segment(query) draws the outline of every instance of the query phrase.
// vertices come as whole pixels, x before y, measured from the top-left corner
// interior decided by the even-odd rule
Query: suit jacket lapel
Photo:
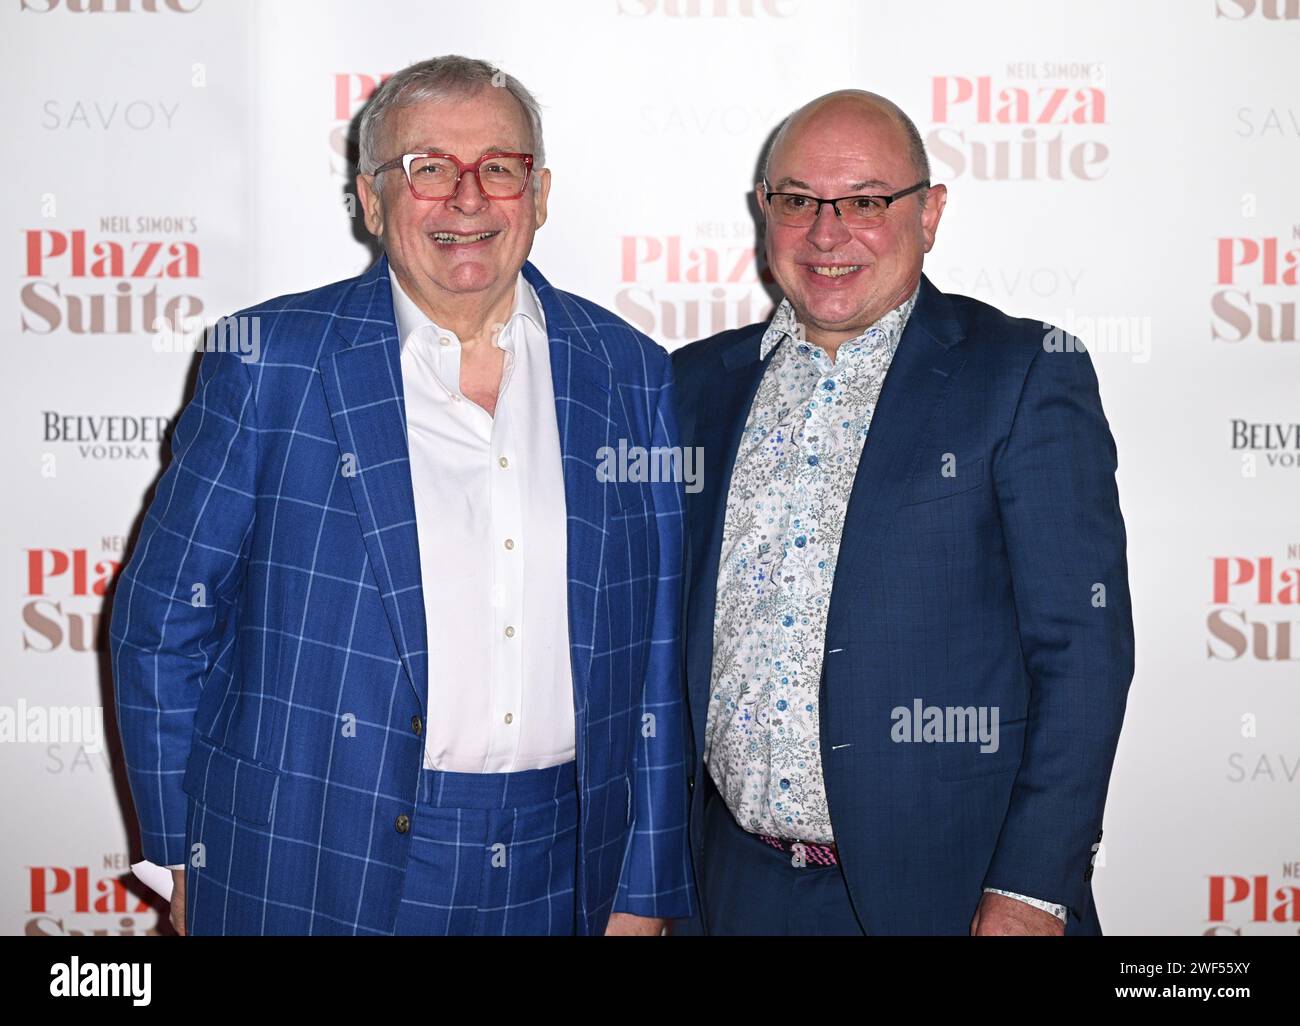
[[[357,513],[366,549],[407,678],[427,720],[427,636],[399,348],[386,255],[360,277],[335,316],[336,335],[318,363],[334,430],[345,462],[341,470]]]
[[[845,602],[836,601],[857,564],[883,536],[888,521],[902,503],[924,429],[938,409],[950,383],[966,360],[966,353],[958,344],[964,336],[946,297],[922,275],[918,299],[893,358],[863,448],[847,509],[830,604],[827,634],[828,645],[841,637],[841,629],[852,629],[843,619],[848,613]]]
[[[562,461],[567,523],[568,612],[571,661],[574,679],[580,758],[593,656],[597,638],[598,603],[607,534],[606,519],[612,490],[597,479],[598,450],[618,444],[610,414],[613,392],[612,368],[597,338],[576,324],[567,304],[531,263],[524,263],[523,275],[536,291],[546,324]]]
[[[696,437],[703,450],[702,489],[690,506],[703,514],[692,518],[689,537],[690,563],[686,634],[686,657],[689,699],[697,739],[703,736],[712,669],[716,587],[724,521],[732,473],[748,412],[772,354],[765,360],[759,360],[761,340],[767,325],[758,325],[752,332],[740,338],[722,355],[722,379],[705,389],[710,398],[699,415]]]

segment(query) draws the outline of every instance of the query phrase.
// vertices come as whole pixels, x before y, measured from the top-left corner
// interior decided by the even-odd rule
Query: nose
[[[852,234],[844,225],[842,220],[829,203],[824,203],[820,207],[813,223],[809,228],[807,236],[809,242],[822,252],[829,252],[852,238]]]
[[[465,215],[472,215],[482,210],[488,205],[489,201],[482,193],[475,175],[468,171],[461,175],[456,190],[450,198],[446,201],[452,208]]]

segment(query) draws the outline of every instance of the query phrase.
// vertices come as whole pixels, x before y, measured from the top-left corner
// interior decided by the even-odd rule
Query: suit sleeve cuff
[[[988,887],[983,889],[987,893],[995,893],[1021,901],[1034,907],[1052,914],[1062,922],[1066,922],[1068,915],[1068,908],[1062,905],[1004,890]]]

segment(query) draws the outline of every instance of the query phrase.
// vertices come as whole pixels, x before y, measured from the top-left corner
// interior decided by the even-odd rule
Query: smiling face
[[[932,187],[924,200],[919,192],[892,202],[879,224],[866,228],[847,228],[828,203],[822,206],[814,224],[802,228],[782,225],[770,215],[762,182],[757,187],[759,205],[766,215],[766,256],[773,275],[791,303],[811,342],[833,348],[857,335],[904,301],[919,284],[924,254],[931,250],[947,193],[942,185]],[[797,112],[778,137],[769,159],[768,180],[771,190],[828,198],[859,194],[889,195],[914,185],[924,175],[911,164],[906,130],[888,110],[863,94],[834,94]]]
[[[472,173],[463,176],[454,195],[444,200],[421,200],[412,195],[402,169],[396,167],[377,176],[358,175],[357,182],[368,229],[381,240],[393,270],[406,290],[430,306],[496,305],[508,293],[512,294],[517,276],[530,251],[536,230],[545,222],[550,181],[549,170],[534,170],[538,189],[531,182],[518,200],[485,199]],[[394,108],[385,120],[377,148],[381,164],[409,152],[440,152],[455,155],[464,164],[471,164],[488,152],[532,152],[531,133],[525,112],[506,89],[483,87],[475,92]]]

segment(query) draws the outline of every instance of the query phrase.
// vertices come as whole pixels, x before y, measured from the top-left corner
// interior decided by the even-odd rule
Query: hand
[[[173,892],[170,905],[170,922],[179,935],[186,935],[185,913],[186,905],[185,870],[171,870],[173,878]]]
[[[1064,936],[1065,924],[1053,914],[1034,907],[1022,901],[995,893],[984,892],[971,925],[971,936]]]
[[[625,913],[615,913],[611,914],[604,936],[631,936],[635,935],[650,936],[661,936],[668,921],[662,918],[646,917]]]

